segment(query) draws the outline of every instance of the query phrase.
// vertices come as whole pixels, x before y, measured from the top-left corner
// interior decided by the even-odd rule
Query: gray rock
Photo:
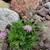
[[[42,36],[43,40],[47,39],[49,42],[50,40],[50,21],[45,21],[45,23],[43,23],[47,26],[43,26],[43,38]]]
[[[44,44],[42,40],[39,44],[41,47],[44,47]]]
[[[40,16],[36,14],[33,16],[33,20],[34,18],[37,22],[41,22],[41,16]]]
[[[37,11],[37,15],[38,14],[42,17],[46,17],[47,13],[48,15],[49,10],[44,7],[42,8],[41,9]]]
[[[2,50],[2,48],[4,40],[0,38],[0,50]]]
[[[50,16],[48,14],[46,17],[47,20],[50,20]]]
[[[7,50],[8,44],[7,43],[3,43],[2,50]]]
[[[46,2],[48,3],[45,3],[45,7],[46,5],[50,10],[50,2]]]
[[[11,24],[11,22],[15,22],[19,20],[19,16],[18,13],[15,12],[7,8],[0,8],[0,30],[3,31],[8,24]]]

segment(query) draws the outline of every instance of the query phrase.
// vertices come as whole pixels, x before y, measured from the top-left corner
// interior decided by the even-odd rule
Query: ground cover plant
[[[36,46],[38,44],[39,40],[40,39],[37,31],[39,30],[39,25],[37,24],[35,24],[31,22],[24,22],[20,20],[20,21],[13,23],[12,24],[10,30],[10,32],[8,34],[8,41],[10,49],[8,50],[32,50],[32,48]],[[29,31],[24,30],[24,26],[27,25],[28,27],[28,25],[32,27],[32,31],[29,32]],[[29,29],[30,29],[30,28],[29,27]]]

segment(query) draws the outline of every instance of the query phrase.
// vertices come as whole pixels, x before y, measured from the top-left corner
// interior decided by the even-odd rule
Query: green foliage
[[[37,45],[39,41],[39,37],[37,32],[36,29],[36,27],[39,31],[39,29],[38,25],[32,24],[32,22],[27,22],[29,23],[24,22],[24,23],[21,21],[17,21],[19,22],[12,23],[10,32],[8,34],[8,41],[10,48],[14,48],[17,50],[33,50],[31,49]],[[25,26],[26,24],[30,24],[32,26],[33,30],[32,32],[26,32],[23,28],[24,24]],[[10,49],[12,50],[14,49]],[[34,32],[34,30],[35,30],[35,31]]]

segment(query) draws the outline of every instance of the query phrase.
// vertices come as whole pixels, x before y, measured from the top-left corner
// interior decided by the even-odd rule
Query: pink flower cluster
[[[24,30],[28,31],[26,32],[31,32],[32,31],[32,27],[30,25],[26,25],[22,28],[24,28]]]
[[[5,38],[7,34],[6,32],[0,32],[0,38],[5,39]]]

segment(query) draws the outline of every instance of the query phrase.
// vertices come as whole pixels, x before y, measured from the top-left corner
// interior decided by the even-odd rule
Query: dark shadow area
[[[12,1],[10,0],[2,0],[8,3],[10,3]]]

